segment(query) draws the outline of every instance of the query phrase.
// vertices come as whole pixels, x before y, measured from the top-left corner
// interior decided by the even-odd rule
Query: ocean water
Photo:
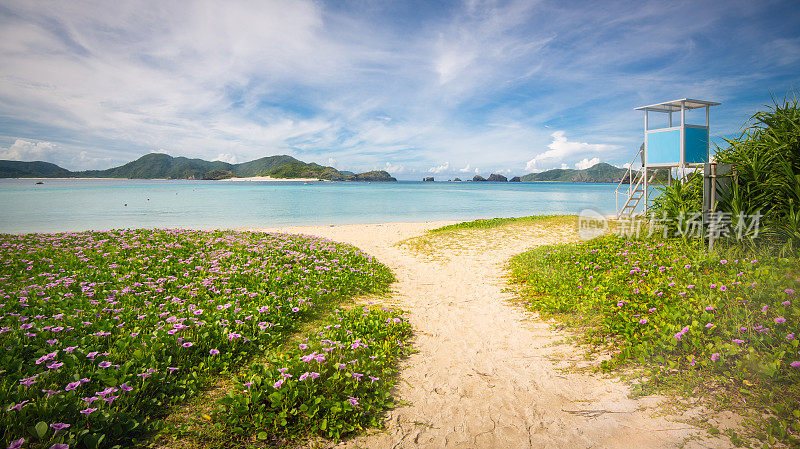
[[[33,179],[0,179],[0,232],[15,233],[102,230],[125,228],[190,228],[199,229],[396,222],[415,222],[437,220],[465,220],[545,214],[576,214],[588,207],[606,215],[615,213],[614,192],[616,185],[580,183],[508,183],[436,182],[361,183],[345,182],[252,182],[173,180],[67,179],[46,179],[38,186]]]

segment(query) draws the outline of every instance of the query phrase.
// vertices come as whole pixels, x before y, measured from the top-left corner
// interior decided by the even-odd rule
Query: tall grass
[[[737,217],[760,215],[760,237],[770,243],[775,243],[783,254],[795,253],[800,245],[800,109],[797,98],[793,96],[780,102],[776,100],[773,105],[751,116],[738,137],[728,140],[726,148],[717,148],[717,163],[735,165],[734,177],[728,200],[719,202],[717,210],[730,213],[735,227]],[[680,213],[700,212],[702,205],[702,176],[694,174],[685,181],[677,181],[671,186],[662,188],[662,195],[654,201],[653,211],[668,218],[676,218]]]
[[[718,150],[718,162],[736,165],[736,174],[731,201],[724,207],[730,211],[759,211],[763,214],[764,236],[781,242],[783,253],[795,250],[800,241],[800,222],[797,215],[800,210],[800,111],[797,98],[793,97],[774,104],[751,116],[747,126],[739,137],[728,141],[728,147]]]

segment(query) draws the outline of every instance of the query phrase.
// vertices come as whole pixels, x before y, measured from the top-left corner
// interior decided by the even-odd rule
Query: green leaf
[[[48,424],[42,421],[36,424],[34,430],[35,428],[35,432],[36,436],[39,440],[42,440],[46,434],[47,434],[49,429]]]

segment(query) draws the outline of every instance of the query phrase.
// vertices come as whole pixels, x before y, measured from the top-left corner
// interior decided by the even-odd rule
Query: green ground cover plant
[[[555,217],[557,216],[541,215],[535,216],[519,217],[482,219],[466,222],[458,223],[437,228],[427,231],[430,233],[437,233],[462,230],[467,229],[485,229],[505,226],[515,224],[523,225],[542,220]]]
[[[511,262],[512,282],[516,284],[522,299],[531,309],[553,315],[581,330],[584,341],[611,352],[611,359],[602,363],[603,370],[635,365],[646,371],[644,387],[658,387],[677,382],[685,387],[698,386],[723,407],[755,409],[770,416],[762,420],[760,415],[751,428],[754,437],[772,443],[800,444],[800,355],[798,345],[800,334],[800,304],[797,297],[800,286],[800,266],[796,258],[782,258],[765,254],[755,256],[740,248],[733,247],[709,253],[704,250],[702,241],[635,239],[607,236],[581,243],[536,248],[513,258]]]
[[[17,447],[114,447],[141,443],[171,405],[182,403],[210,385],[222,373],[249,373],[260,368],[246,366],[254,357],[288,361],[285,367],[302,377],[293,354],[283,354],[279,348],[307,321],[323,319],[345,300],[362,293],[383,293],[394,279],[389,269],[358,249],[314,237],[225,231],[149,230],[52,234],[0,235],[0,389],[0,435],[4,446]],[[394,311],[360,309],[356,312],[335,312],[336,325],[359,335],[359,360],[349,371],[389,378],[409,325]],[[338,433],[325,432],[313,416],[302,421],[319,434],[335,437],[369,423],[390,400],[382,396],[391,382],[376,384],[370,389],[345,382],[333,389],[330,373],[315,367],[321,382],[306,382],[303,389],[288,386],[280,390],[301,392],[326,407],[343,396],[358,398],[363,416],[350,419],[347,425],[332,421]],[[247,425],[257,435],[266,430],[271,438],[288,438],[298,427],[290,420]],[[327,357],[329,361],[350,354],[339,346],[356,342],[332,333],[331,341],[338,342]],[[269,405],[293,404],[298,397],[290,394]]]
[[[219,430],[227,435],[242,436],[255,435],[257,440],[280,444],[316,435],[336,440],[344,435],[370,427],[380,427],[382,423],[380,412],[396,405],[389,392],[396,382],[397,362],[401,356],[407,355],[409,348],[404,342],[411,332],[411,325],[393,310],[364,306],[345,311],[338,310],[313,333],[290,351],[272,354],[266,363],[255,364],[235,378],[235,390],[219,401],[223,406],[214,416]]]

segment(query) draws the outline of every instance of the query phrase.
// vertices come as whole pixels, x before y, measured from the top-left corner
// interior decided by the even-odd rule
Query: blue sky
[[[47,160],[69,169],[108,168],[150,152],[240,162],[279,153],[352,171],[385,169],[400,179],[470,177],[477,173],[516,175],[558,167],[581,168],[600,160],[621,166],[632,158],[642,139],[642,116],[633,107],[685,97],[723,102],[712,110],[712,138],[734,137],[748,116],[800,85],[800,7],[796,1],[617,1],[448,1],[346,1],[49,2],[1,0],[0,15],[0,159]]]

